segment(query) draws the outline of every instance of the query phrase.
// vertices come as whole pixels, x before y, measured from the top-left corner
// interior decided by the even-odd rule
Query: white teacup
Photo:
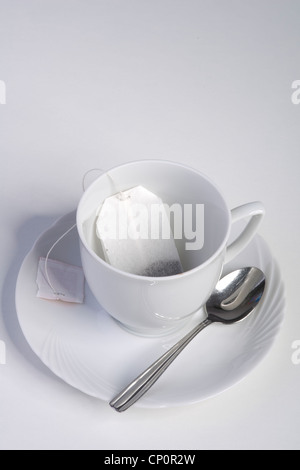
[[[259,202],[253,202],[238,207],[230,211],[222,195],[213,182],[196,170],[178,163],[156,160],[143,160],[125,164],[114,168],[103,174],[92,183],[82,196],[77,211],[77,226],[79,234],[82,264],[88,285],[96,298],[104,309],[123,326],[134,333],[149,336],[166,334],[181,327],[207,300],[219,279],[223,265],[242,251],[253,237],[264,214],[264,206]],[[185,205],[204,205],[204,219],[203,246],[199,249],[186,248],[191,241],[184,237],[175,240],[184,270],[183,274],[164,277],[148,277],[131,274],[115,268],[105,261],[95,229],[98,208],[105,199],[119,191],[123,191],[141,185],[158,195],[167,205],[180,204],[184,210]],[[232,223],[247,217],[251,218],[244,230],[232,244],[228,245]]]

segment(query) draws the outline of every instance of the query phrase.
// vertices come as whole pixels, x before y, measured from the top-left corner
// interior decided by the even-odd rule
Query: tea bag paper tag
[[[47,279],[45,263],[45,258],[40,258],[38,266],[37,278],[36,281],[38,286],[37,297],[49,300],[61,300],[66,302],[83,303],[84,299],[84,277],[83,268],[64,263],[56,260],[48,259],[47,262],[47,270],[49,278],[55,288],[56,292],[53,291]]]
[[[107,198],[99,209],[96,224],[96,233],[101,242],[106,261],[116,268],[129,273],[153,277],[167,276],[182,273],[183,271],[171,228],[169,218],[162,201],[158,196],[141,186],[138,186]]]

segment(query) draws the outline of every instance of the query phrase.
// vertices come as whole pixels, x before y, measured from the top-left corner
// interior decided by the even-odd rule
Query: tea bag
[[[158,277],[180,274],[183,270],[175,243],[165,205],[159,197],[142,186],[138,186],[131,189],[120,192],[106,199],[98,211],[96,226],[96,233],[101,242],[106,261],[116,268],[129,273],[145,276]]]

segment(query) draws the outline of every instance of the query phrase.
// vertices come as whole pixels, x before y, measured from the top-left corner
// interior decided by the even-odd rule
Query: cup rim
[[[218,258],[226,246],[229,237],[231,226],[230,221],[231,217],[231,213],[223,193],[215,182],[210,177],[191,166],[169,160],[159,159],[145,159],[143,160],[135,160],[113,166],[96,178],[84,192],[79,201],[76,212],[76,225],[80,240],[85,248],[93,258],[107,269],[123,277],[130,278],[141,281],[142,280],[150,282],[165,282],[177,279],[181,279],[187,277],[204,268]],[[180,167],[192,172],[201,177],[211,184],[221,197],[227,210],[228,227],[222,242],[217,249],[209,258],[199,265],[189,270],[179,274],[157,277],[146,276],[130,273],[117,268],[109,264],[96,253],[89,245],[86,240],[83,230],[83,223],[82,216],[80,221],[80,216],[81,208],[86,198],[98,184],[101,179],[105,177],[108,171],[112,171],[120,168],[143,163],[164,164]]]

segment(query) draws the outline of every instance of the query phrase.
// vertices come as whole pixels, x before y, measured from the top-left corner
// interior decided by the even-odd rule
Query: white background
[[[300,367],[291,362],[293,340],[300,340],[299,282],[300,240],[299,206],[300,106],[292,103],[292,83],[300,78],[300,0],[0,0],[0,79],[6,83],[6,104],[0,104],[1,211],[0,278],[2,293],[0,320],[0,339],[6,343],[6,365],[0,365],[0,449],[300,449]],[[81,186],[83,174],[92,167],[108,168],[127,161],[148,158],[160,158],[186,163],[209,175],[222,189],[231,207],[253,200],[263,200],[267,214],[260,231],[279,263],[286,288],[287,307],[284,325],[271,351],[261,364],[241,383],[219,396],[193,406],[156,410],[131,409],[120,416],[105,403],[86,396],[60,381],[32,353],[18,325],[14,299],[16,278],[24,257],[38,236],[58,217],[75,209],[82,193]]]

